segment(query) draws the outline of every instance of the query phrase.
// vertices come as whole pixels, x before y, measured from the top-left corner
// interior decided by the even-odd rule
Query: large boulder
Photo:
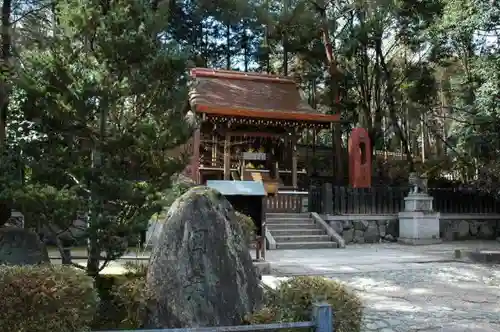
[[[145,325],[149,328],[169,328],[192,327],[223,326],[240,324],[245,316],[259,308],[262,298],[262,292],[249,250],[241,225],[237,221],[233,207],[219,192],[205,187],[196,187],[191,189],[175,201],[168,212],[157,246],[153,250],[148,268],[147,285],[155,298],[150,307],[148,320]]]
[[[0,227],[0,265],[4,264],[11,265],[33,265],[45,263],[50,263],[48,252],[46,247],[40,240],[37,234],[28,230],[15,227]]]

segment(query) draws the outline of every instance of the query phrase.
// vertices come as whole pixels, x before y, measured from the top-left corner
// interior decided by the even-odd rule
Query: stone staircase
[[[322,227],[314,222],[309,213],[266,213],[266,228],[270,232],[276,243],[276,249],[298,249],[333,248],[337,248],[337,243],[333,242]]]

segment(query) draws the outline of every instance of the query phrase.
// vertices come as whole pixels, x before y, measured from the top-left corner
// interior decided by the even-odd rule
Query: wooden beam
[[[223,116],[217,115],[210,115],[206,118],[211,122],[217,124],[222,124],[227,121],[231,121],[236,124],[242,124],[251,126],[264,127],[282,128],[282,129],[291,127],[296,128],[321,128],[325,129],[330,128],[330,122],[316,122],[296,120],[282,120],[264,119],[253,116],[249,116],[243,117],[235,115],[236,116],[227,115]],[[201,114],[207,114],[206,112]]]
[[[230,146],[231,148],[230,141],[231,137],[232,136],[227,133],[225,134],[224,149],[224,180],[230,180],[231,164],[230,166],[231,160],[231,151]]]
[[[340,119],[340,114],[331,115],[320,113],[313,113],[297,112],[286,110],[274,110],[272,109],[268,110],[237,107],[224,107],[216,105],[198,104],[195,107],[196,112],[202,113],[206,113],[210,115],[221,115],[237,117],[245,117],[276,120],[283,120],[302,121],[316,123],[325,123],[338,122]]]
[[[294,133],[292,136],[292,146],[291,144],[292,152],[292,185],[295,190],[298,186],[297,165],[298,161],[297,148],[297,135]]]
[[[212,166],[217,165],[218,157],[219,159],[218,152],[219,154],[218,147],[218,136],[216,135],[212,135],[212,141],[210,142],[212,150],[212,162],[211,164]]]
[[[257,132],[239,131],[231,131],[227,133],[232,136],[251,137],[265,137],[263,138],[270,137],[282,137],[286,134],[284,133],[280,134],[280,133]]]
[[[309,165],[308,163],[308,168],[311,164],[312,168],[312,169],[310,173],[311,175],[315,175],[316,173],[316,166],[317,162],[316,157],[316,148],[317,142],[316,140],[319,133],[318,132],[316,129],[313,129],[312,140],[312,161]]]

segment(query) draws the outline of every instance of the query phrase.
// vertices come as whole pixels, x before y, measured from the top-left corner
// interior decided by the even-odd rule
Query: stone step
[[[297,235],[324,235],[325,231],[321,229],[317,228],[315,229],[273,229],[271,233],[273,237],[279,236],[292,235],[290,236]]]
[[[266,223],[269,224],[274,224],[291,223],[315,223],[310,219],[266,219]]]
[[[311,249],[332,248],[337,248],[337,243],[328,241],[328,242],[324,241],[326,242],[287,242],[277,243],[276,246],[277,249]]]
[[[272,232],[273,229],[308,229],[310,230],[315,229],[313,230],[322,229],[319,226],[313,223],[289,223],[267,224],[266,222],[266,227]]]
[[[266,213],[266,218],[308,218],[310,217],[310,213]]]
[[[309,220],[312,218],[307,216],[303,217],[294,217],[296,216],[290,217],[271,217],[267,216],[266,219],[267,220]]]
[[[328,242],[331,238],[327,235],[291,235],[275,236],[273,235],[275,240],[277,243],[290,242]]]

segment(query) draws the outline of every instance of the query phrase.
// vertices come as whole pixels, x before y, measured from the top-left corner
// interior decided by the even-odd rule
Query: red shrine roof
[[[265,74],[202,68],[193,68],[190,75],[194,80],[194,85],[190,95],[190,105],[197,112],[211,115],[262,118],[278,120],[289,120],[313,122],[334,122],[339,121],[339,114],[327,115],[319,112],[307,104],[301,97],[296,83],[288,78]]]

